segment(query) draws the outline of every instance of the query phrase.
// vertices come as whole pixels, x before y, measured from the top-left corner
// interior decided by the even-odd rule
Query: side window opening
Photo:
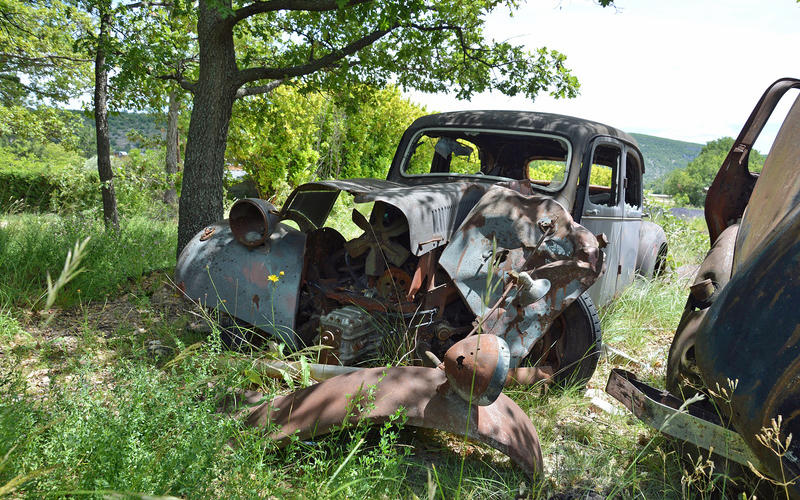
[[[637,155],[629,150],[626,155],[625,180],[626,178],[625,191],[625,205],[633,209],[640,209],[642,205],[641,193],[642,191],[641,185],[642,179],[641,164]]]
[[[621,152],[619,147],[611,145],[599,145],[594,149],[590,173],[588,191],[589,200],[592,204],[612,207],[617,206],[618,200],[618,191],[617,182],[618,174],[621,163]]]

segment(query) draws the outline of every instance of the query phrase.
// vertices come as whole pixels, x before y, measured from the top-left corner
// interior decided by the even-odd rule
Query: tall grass
[[[214,324],[210,338],[198,339],[184,329],[186,321],[165,319],[158,311],[145,312],[147,333],[138,335],[139,325],[118,325],[113,337],[89,339],[92,334],[76,335],[86,344],[49,374],[53,381],[45,393],[30,391],[20,365],[46,356],[38,346],[22,350],[7,347],[25,330],[15,318],[18,308],[30,308],[46,290],[46,273],[59,274],[68,249],[78,240],[91,236],[82,265],[85,270],[61,291],[60,304],[65,306],[132,288],[125,283],[149,271],[174,267],[175,224],[134,217],[124,222],[119,233],[107,233],[100,223],[77,218],[27,214],[4,217],[7,224],[0,232],[0,349],[8,355],[0,357],[0,457],[9,457],[0,471],[0,487],[17,477],[27,478],[14,493],[22,497],[132,495],[170,495],[191,498],[432,498],[509,498],[519,495],[548,499],[555,493],[569,493],[580,499],[589,490],[625,498],[687,497],[682,487],[683,464],[667,440],[627,415],[610,415],[591,410],[582,390],[549,392],[534,388],[517,388],[506,391],[531,417],[539,431],[546,467],[546,476],[534,484],[504,456],[441,433],[406,429],[401,413],[381,427],[360,425],[314,441],[294,441],[281,450],[267,436],[268,430],[244,428],[238,420],[219,410],[220,397],[229,391],[256,387],[270,397],[288,390],[282,383],[259,376],[256,384],[246,356],[220,352],[219,332]],[[602,313],[605,340],[637,355],[651,345],[667,346],[686,300],[686,280],[678,280],[674,268],[699,262],[708,244],[690,223],[663,216],[669,239],[673,271],[655,280],[639,280]],[[344,200],[332,218],[333,223],[348,222],[350,206]],[[168,354],[154,355],[147,347],[150,340],[158,340]],[[591,386],[601,387],[608,364],[602,364]],[[242,363],[221,363],[221,358],[242,358]],[[92,332],[91,318],[86,318],[86,331]],[[146,299],[136,306],[147,310]]]
[[[101,221],[78,216],[62,217],[51,214],[18,214],[3,217],[4,227],[0,231],[0,306],[30,308],[43,297],[47,290],[46,273],[57,276],[63,267],[66,254],[76,241],[81,241],[90,236],[91,240],[85,250],[82,266],[86,271],[76,277],[60,293],[59,300],[62,305],[71,305],[78,301],[103,298],[118,291],[127,279],[135,279],[150,271],[173,268],[175,264],[176,227],[174,222],[159,221],[137,216],[121,220],[120,232],[106,231]]]

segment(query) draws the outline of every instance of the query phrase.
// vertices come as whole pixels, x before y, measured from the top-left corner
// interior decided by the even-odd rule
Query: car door
[[[601,306],[613,299],[617,292],[617,279],[621,271],[620,262],[623,240],[624,205],[620,187],[624,162],[624,145],[619,141],[605,136],[593,139],[585,161],[589,166],[585,176],[579,181],[586,184],[586,189],[578,190],[584,197],[580,223],[595,234],[605,233],[608,243],[605,250],[606,271],[588,291],[596,305]],[[635,252],[632,260],[635,265]]]
[[[620,197],[622,201],[623,215],[621,222],[621,240],[618,246],[619,254],[619,260],[617,269],[616,294],[618,295],[634,281],[642,217],[642,160],[640,152],[633,147],[625,145],[623,166],[620,170],[621,178],[620,187]]]

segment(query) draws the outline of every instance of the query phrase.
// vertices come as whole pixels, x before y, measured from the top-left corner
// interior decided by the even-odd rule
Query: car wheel
[[[584,387],[595,371],[600,356],[602,337],[600,321],[596,308],[588,293],[584,293],[564,310],[551,326],[540,341],[536,343],[527,357],[523,359],[521,366],[551,367],[553,371],[553,383],[559,387],[575,386]]]

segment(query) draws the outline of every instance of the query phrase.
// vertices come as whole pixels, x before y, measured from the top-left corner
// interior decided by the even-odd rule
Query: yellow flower
[[[273,282],[277,282],[279,281],[279,277],[273,274],[270,274],[268,277],[269,280]]]
[[[280,271],[279,274],[280,276],[284,276],[285,272],[284,274],[284,271]]]

